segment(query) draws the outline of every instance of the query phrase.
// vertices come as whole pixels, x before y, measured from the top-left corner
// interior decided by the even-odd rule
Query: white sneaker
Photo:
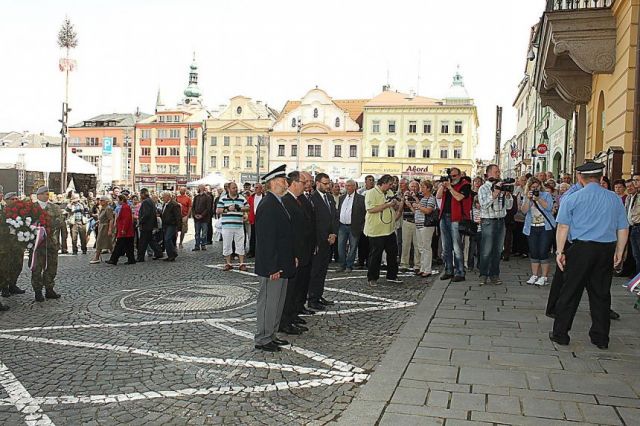
[[[527,282],[527,284],[532,285],[537,283],[538,277],[539,276],[533,275],[532,275]]]
[[[545,286],[548,284],[547,279],[548,281],[547,277],[540,277],[535,281],[535,285],[540,286]]]

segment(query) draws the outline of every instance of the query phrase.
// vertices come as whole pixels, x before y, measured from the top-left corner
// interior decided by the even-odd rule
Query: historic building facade
[[[198,68],[194,60],[190,67],[189,84],[185,90],[182,102],[174,107],[168,107],[163,104],[158,91],[155,114],[138,122],[135,128],[135,189],[145,187],[160,190],[172,190],[202,176],[205,170],[204,127],[209,114],[202,103],[200,90],[198,86]]]
[[[451,87],[443,100],[405,94],[390,90],[388,86],[384,87],[382,92],[365,105],[364,116],[362,174],[382,175],[386,173],[408,177],[423,178],[438,177],[445,173],[447,168],[457,167],[468,175],[475,173],[475,156],[478,143],[478,130],[479,124],[476,106],[465,89],[462,75],[456,72]]]
[[[229,105],[217,116],[206,121],[205,140],[205,172],[220,172],[229,180],[240,182],[257,182],[259,176],[267,172],[269,149],[269,133],[279,113],[260,101],[253,102],[249,97],[237,96],[229,100]]]
[[[600,0],[593,2],[552,1],[548,3],[540,22],[537,38],[538,48],[534,81],[543,106],[549,106],[563,119],[575,121],[574,148],[576,165],[588,158],[605,163],[610,178],[628,177],[632,172],[640,170],[640,155],[632,163],[632,153],[640,154],[637,140],[633,143],[634,133],[638,136],[640,121],[634,111],[634,103],[638,101],[636,87],[639,78],[636,57],[638,49],[638,17],[640,13],[640,0]]]
[[[368,99],[334,100],[324,91],[316,87],[308,92],[300,101],[288,101],[273,126],[269,144],[269,168],[284,164],[290,169],[306,170],[314,174],[321,172],[327,173],[333,179],[359,178],[361,172],[362,144],[362,125],[364,106]]]

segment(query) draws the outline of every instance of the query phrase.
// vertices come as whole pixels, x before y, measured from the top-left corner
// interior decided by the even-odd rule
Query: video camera
[[[511,178],[507,178],[502,180],[499,179],[491,180],[492,184],[493,183],[492,187],[492,191],[494,191],[498,189],[501,191],[506,192],[513,193],[515,188],[515,179]]]
[[[398,193],[393,193],[392,195],[388,195],[385,197],[385,201],[388,202],[396,201],[398,202],[403,201]]]
[[[450,168],[446,168],[445,171],[446,175],[441,176],[439,182],[449,182],[452,180],[451,175],[451,170]]]

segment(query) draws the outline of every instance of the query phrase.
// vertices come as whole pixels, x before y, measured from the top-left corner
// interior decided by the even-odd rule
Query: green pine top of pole
[[[76,32],[73,25],[68,17],[66,17],[58,33],[58,37],[57,41],[59,48],[64,48],[68,50],[77,47],[78,41]]]

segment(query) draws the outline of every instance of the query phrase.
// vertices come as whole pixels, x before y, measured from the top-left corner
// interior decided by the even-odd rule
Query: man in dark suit
[[[164,244],[167,255],[166,261],[174,261],[177,256],[176,243],[176,239],[178,227],[182,225],[181,205],[174,200],[171,193],[167,191],[162,193],[162,199],[164,203],[161,216],[162,220],[162,225]]]
[[[357,184],[354,180],[348,180],[345,185],[347,193],[339,197],[338,216],[339,221],[338,242],[338,248],[340,265],[337,272],[352,272],[358,245],[359,239],[363,232],[366,212],[364,197],[356,192]],[[348,252],[347,249],[347,241],[348,243]]]
[[[288,280],[295,275],[297,259],[294,254],[294,237],[290,214],[283,204],[282,198],[286,193],[288,185],[286,179],[285,164],[266,174],[263,178],[266,183],[268,191],[256,210],[256,244],[255,273],[259,276],[260,288],[257,301],[257,330],[255,336],[255,348],[270,352],[280,351],[280,345],[285,345],[290,342],[279,339],[276,334],[279,327],[285,300]]]
[[[144,258],[147,249],[149,245],[154,253],[154,259],[159,259],[163,257],[162,251],[158,243],[153,238],[153,230],[158,226],[157,217],[157,213],[156,206],[149,195],[148,189],[142,188],[140,192],[140,196],[142,200],[139,211],[138,218],[138,225],[140,232],[139,242],[136,262],[144,262]]]
[[[309,173],[294,171],[288,175],[289,192],[282,198],[284,205],[290,214],[293,227],[295,256],[298,260],[295,277],[288,281],[286,298],[280,327],[280,331],[289,334],[299,334],[309,329],[303,326],[307,322],[298,316],[300,310],[299,301],[302,300],[302,309],[307,295],[311,266],[311,259],[316,246],[315,223],[312,209],[303,195],[304,187],[307,179],[312,179]]]
[[[324,287],[327,271],[330,261],[332,246],[336,242],[338,226],[337,212],[336,207],[331,194],[331,182],[329,176],[324,173],[318,173],[315,178],[316,186],[316,191],[312,194],[311,199],[314,208],[316,223],[316,252],[312,259],[311,275],[308,296],[308,305],[310,309],[319,310],[325,310],[327,305],[331,305],[334,303],[323,298]]]

